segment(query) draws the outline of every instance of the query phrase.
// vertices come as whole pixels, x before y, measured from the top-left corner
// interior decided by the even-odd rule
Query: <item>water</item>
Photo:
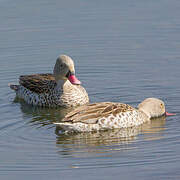
[[[1,0],[0,11],[0,107],[0,179],[50,179],[126,179],[180,179],[179,167],[180,163],[180,124],[179,120],[180,98],[180,85],[179,81],[180,73],[180,20],[180,2],[176,0],[129,1],[116,0],[108,1],[90,1],[74,0],[62,1],[34,0],[30,1],[16,0]],[[10,82],[18,82],[19,75],[26,74],[51,72],[58,54],[68,54],[75,60],[77,76],[83,83],[89,94],[91,102],[106,101],[124,102],[135,106],[146,97],[158,97],[165,101],[168,111],[177,113],[176,117],[170,117],[166,119],[157,119],[144,126],[123,131],[111,131],[96,133],[69,135],[60,135],[52,123],[63,117],[65,112],[61,109],[48,109],[34,108],[14,99],[15,93],[6,85]]]

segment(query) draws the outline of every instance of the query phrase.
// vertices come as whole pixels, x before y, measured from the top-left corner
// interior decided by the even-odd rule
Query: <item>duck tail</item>
[[[9,83],[8,86],[13,90],[17,91],[19,86],[20,85],[16,85]]]
[[[58,127],[66,132],[72,132],[76,131],[74,125],[75,124],[67,123],[60,122],[62,123],[58,122],[60,123],[52,123],[54,124],[58,126]]]

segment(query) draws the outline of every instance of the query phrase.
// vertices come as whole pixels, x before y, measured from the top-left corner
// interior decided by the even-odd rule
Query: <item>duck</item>
[[[66,132],[87,132],[103,130],[122,128],[129,128],[140,125],[151,120],[153,118],[160,117],[164,115],[176,115],[172,113],[167,113],[165,110],[165,105],[163,101],[159,99],[155,98],[147,98],[139,104],[137,109],[127,104],[122,103],[110,102],[102,102],[84,105],[75,109],[67,114],[60,122],[55,122],[56,126],[57,126],[62,130]]]
[[[68,107],[73,107],[83,105],[89,103],[89,98],[87,93],[85,89],[81,86],[81,82],[79,81],[75,75],[75,71],[74,64],[72,58],[66,55],[60,55],[57,59],[54,68],[53,73],[36,74],[28,75],[21,75],[19,78],[19,85],[9,84],[10,88],[14,90],[16,92],[16,96],[21,99],[22,99],[27,103],[35,106],[48,107],[56,107],[60,106],[70,108]]]

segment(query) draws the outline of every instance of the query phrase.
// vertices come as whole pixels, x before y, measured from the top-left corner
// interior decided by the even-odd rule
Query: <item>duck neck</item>
[[[62,91],[65,83],[66,83],[67,80],[60,79],[62,80],[59,80],[56,82],[57,84],[55,88],[56,91]]]
[[[150,120],[151,116],[150,112],[142,108],[138,109],[143,112],[145,115],[146,113],[146,115]]]
[[[149,120],[150,120],[151,117],[150,114],[148,114],[144,111],[142,109],[138,109],[140,114],[142,115],[145,122]]]

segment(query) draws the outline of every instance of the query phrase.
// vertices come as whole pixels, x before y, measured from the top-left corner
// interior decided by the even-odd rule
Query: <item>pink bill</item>
[[[76,77],[75,75],[70,75],[68,78],[68,79],[71,83],[76,85],[80,85],[81,83]]]

